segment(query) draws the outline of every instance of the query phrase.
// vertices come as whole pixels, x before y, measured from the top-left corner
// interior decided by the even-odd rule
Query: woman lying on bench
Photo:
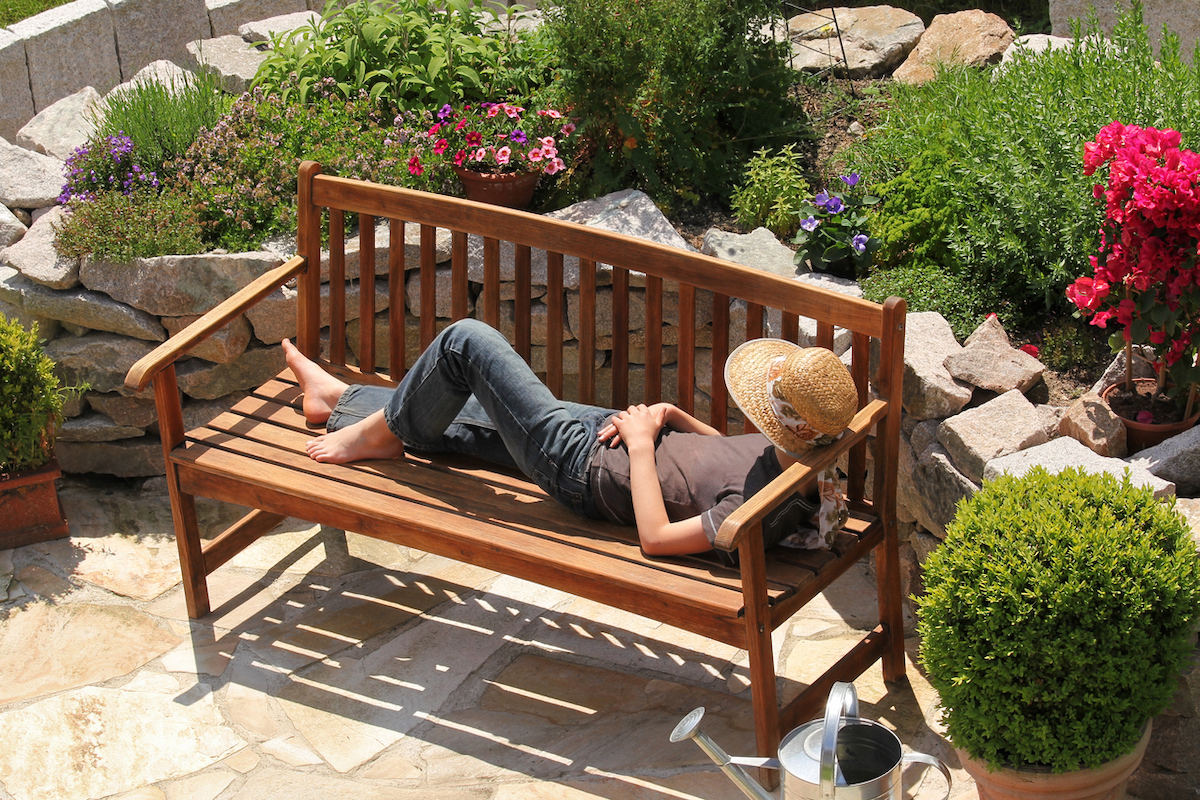
[[[451,451],[518,468],[548,494],[575,513],[620,524],[636,524],[641,546],[649,556],[709,552],[724,518],[809,449],[835,440],[857,411],[857,391],[848,370],[832,352],[774,339],[751,340],[733,351],[725,364],[725,379],[734,401],[762,433],[727,437],[672,404],[639,405],[620,411],[561,401],[555,397],[497,330],[470,318],[450,325],[431,343],[396,388],[346,384],[301,354],[288,340],[283,342],[288,364],[303,390],[303,412],[309,424],[326,425],[327,433],[307,443],[307,454],[316,461],[334,463],[401,457],[406,449],[424,454]],[[763,522],[767,548],[809,523],[816,507],[798,495]],[[844,506],[833,486],[822,485],[819,527],[800,546],[823,547],[845,520]]]

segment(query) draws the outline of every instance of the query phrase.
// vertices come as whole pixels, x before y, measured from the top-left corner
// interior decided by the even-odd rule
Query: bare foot
[[[325,371],[316,363],[305,356],[288,340],[284,339],[281,343],[285,353],[286,362],[296,377],[303,393],[303,413],[310,424],[321,425],[327,422],[338,400],[348,385]]]
[[[382,409],[362,420],[337,431],[319,437],[306,443],[306,452],[317,462],[338,464],[370,459],[393,459],[401,457],[404,452],[403,442],[392,433],[386,424]]]

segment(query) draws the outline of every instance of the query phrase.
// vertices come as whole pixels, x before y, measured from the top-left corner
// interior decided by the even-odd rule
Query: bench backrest
[[[444,323],[471,315],[507,333],[519,353],[533,365],[556,395],[579,402],[622,408],[634,402],[672,401],[726,433],[741,433],[742,423],[725,390],[722,367],[729,352],[742,341],[767,335],[830,348],[849,336],[849,367],[859,390],[860,407],[877,398],[889,406],[876,431],[876,463],[893,465],[899,436],[905,306],[897,297],[879,305],[686,250],[540,216],[443,196],[320,174],[320,165],[307,161],[301,166],[299,188],[299,248],[308,265],[299,279],[297,344],[310,357],[321,351],[321,329],[330,328],[326,358],[344,366],[352,348],[365,380],[397,381]],[[348,349],[345,238],[347,214],[358,214],[360,243],[358,274],[379,276],[375,291],[358,289],[358,340]],[[895,501],[895,469],[876,470],[872,495],[865,493],[865,446],[850,452],[848,500],[863,503],[871,495],[890,507]],[[391,246],[378,258],[375,229],[386,220],[389,244],[419,238],[419,257],[406,259],[406,247]],[[438,266],[437,228],[450,229],[450,270]],[[328,285],[322,286],[322,218],[328,219]],[[377,317],[377,296],[387,297],[386,325],[364,324]],[[886,519],[894,519],[894,508],[875,508]]]

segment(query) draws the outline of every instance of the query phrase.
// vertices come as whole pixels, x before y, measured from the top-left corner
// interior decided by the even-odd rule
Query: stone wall
[[[185,67],[195,65],[185,46],[190,42],[235,33],[242,24],[294,12],[322,9],[324,0],[75,0],[0,30],[0,138],[15,141],[16,132],[35,115],[59,100],[90,86],[102,94],[129,79],[149,63],[166,59]]]
[[[1153,46],[1157,48],[1161,40],[1164,26],[1180,37],[1182,54],[1186,62],[1191,63],[1194,49],[1200,40],[1200,4],[1194,0],[1142,0],[1145,20]],[[1070,37],[1072,21],[1077,19],[1086,25],[1089,9],[1094,8],[1099,22],[1104,29],[1111,32],[1119,14],[1130,6],[1127,0],[1049,0],[1053,36]]]

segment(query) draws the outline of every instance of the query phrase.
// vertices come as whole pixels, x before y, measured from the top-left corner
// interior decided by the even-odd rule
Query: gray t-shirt
[[[678,521],[700,515],[707,539],[714,543],[718,531],[727,516],[782,472],[771,441],[759,433],[725,437],[668,430],[660,434],[655,447],[656,468],[669,520]],[[636,524],[630,485],[630,464],[627,449],[622,445],[615,448],[601,446],[593,457],[590,470],[590,484],[598,510],[610,521],[628,525]],[[817,508],[797,494],[764,521],[764,542],[768,548],[804,524]]]

